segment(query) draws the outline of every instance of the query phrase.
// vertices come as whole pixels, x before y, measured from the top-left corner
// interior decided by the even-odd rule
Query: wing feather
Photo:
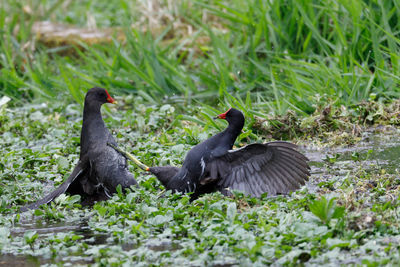
[[[253,174],[255,170],[253,167],[253,165],[249,162],[247,162],[246,165],[247,169],[248,169],[250,174]]]
[[[297,146],[291,143],[279,141],[262,144],[251,144],[236,150],[232,150],[225,154],[212,160],[206,167],[211,175],[218,177],[218,185],[220,189],[227,188],[238,190],[257,197],[266,192],[270,195],[275,195],[278,193],[286,193],[298,189],[308,178],[309,174],[308,158],[296,150]]]
[[[297,181],[295,184],[291,179],[287,178],[290,177],[287,171],[279,168],[280,167],[276,165],[270,168],[274,168],[278,173],[278,171],[281,172],[284,177],[282,180],[285,184],[285,186],[279,189],[279,193],[285,193],[289,191],[291,191],[298,188]]]
[[[217,165],[214,161],[214,163],[211,163],[211,167],[210,174],[211,178],[218,178],[218,163]]]
[[[290,185],[286,180],[285,175],[282,173],[283,172],[276,167],[276,163],[274,162],[268,166],[268,172],[265,173],[265,175],[271,176],[271,180],[272,178],[275,183],[276,181],[276,188],[277,192],[281,192],[285,190],[285,188],[291,187],[290,186]]]
[[[252,195],[255,195],[258,187],[257,180],[253,179],[251,179],[252,176],[250,170],[247,168],[240,168],[244,171],[243,172],[245,177],[244,178],[244,182],[247,186],[248,190],[244,192],[248,192]],[[245,165],[247,167],[248,165],[246,162]]]
[[[275,194],[274,192],[276,191],[275,186],[276,188],[276,183],[273,177],[274,176],[267,176],[265,172],[259,172],[255,173],[257,174],[256,178],[258,178],[257,181],[259,182],[260,186],[260,195],[266,192],[270,194]]]
[[[278,149],[280,153],[281,154],[290,158],[296,159],[299,163],[304,164],[306,166],[308,166],[309,165],[305,163],[308,161],[309,161],[309,159],[300,153],[296,151],[295,151],[281,150]],[[296,153],[293,153],[294,152]]]
[[[308,179],[309,173],[309,169],[307,168],[302,167],[298,165],[294,162],[289,159],[285,159],[285,163],[287,163],[284,165],[283,161],[278,161],[277,164],[289,172],[290,172],[289,176],[296,178],[297,181],[298,179],[298,182],[301,182]]]
[[[261,169],[258,163],[259,162],[254,161],[252,162],[251,163],[256,171],[258,172],[262,170]]]
[[[268,192],[269,194],[272,192],[269,192],[269,188],[272,188],[271,184],[272,180],[265,176],[261,173],[256,171],[253,169],[253,174],[252,172],[249,176],[249,180],[253,185],[253,190],[251,195],[258,197],[262,195],[263,193]],[[251,166],[253,165],[251,164],[247,164]]]

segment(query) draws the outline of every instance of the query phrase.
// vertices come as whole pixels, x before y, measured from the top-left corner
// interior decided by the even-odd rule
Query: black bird
[[[296,150],[297,146],[287,142],[279,141],[262,144],[257,143],[248,145],[236,150],[231,150],[236,139],[244,125],[244,117],[242,112],[231,107],[228,111],[217,116],[216,118],[228,120],[229,125],[225,130],[197,145],[189,151],[181,168],[170,166],[154,167],[140,166],[155,175],[167,189],[184,193],[192,192],[192,200],[202,194],[220,190],[224,195],[231,195],[231,190],[237,190],[258,198],[265,192],[269,195],[284,194],[297,189],[304,185],[310,174],[307,157]]]
[[[97,201],[108,199],[112,194],[116,192],[116,187],[120,184],[123,189],[138,184],[128,169],[126,158],[112,148],[107,145],[107,143],[117,146],[117,143],[107,128],[102,118],[100,109],[103,103],[114,103],[114,100],[105,89],[96,87],[89,90],[86,95],[84,104],[82,130],[81,131],[81,144],[80,159],[68,179],[63,183],[54,191],[42,199],[21,208],[21,212],[30,209],[35,209],[42,205],[50,202],[63,193],[76,194],[82,195],[82,205],[87,205]]]

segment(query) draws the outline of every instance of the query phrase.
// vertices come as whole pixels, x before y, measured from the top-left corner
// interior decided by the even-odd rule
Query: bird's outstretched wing
[[[20,212],[24,212],[31,209],[36,209],[41,205],[46,204],[50,202],[60,195],[66,192],[70,185],[81,175],[85,172],[85,169],[88,164],[87,163],[87,157],[83,157],[77,164],[72,172],[66,181],[59,186],[59,187],[49,194],[43,198],[35,202],[22,207],[21,206]]]
[[[310,174],[307,162],[308,158],[296,150],[297,146],[287,142],[277,141],[264,144],[251,144],[236,150],[231,150],[227,153],[211,161],[206,168],[207,176],[202,179],[201,184],[218,181],[218,185],[223,192],[225,188],[241,191],[254,197],[258,197],[267,192],[269,196],[281,193],[284,194],[297,189],[304,185]]]

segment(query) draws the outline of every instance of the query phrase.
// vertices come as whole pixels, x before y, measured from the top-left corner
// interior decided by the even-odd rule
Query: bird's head
[[[150,172],[157,177],[160,182],[168,189],[171,189],[167,186],[174,176],[178,173],[179,169],[179,168],[172,166],[160,166],[158,167],[150,167],[148,171]]]
[[[97,102],[101,104],[108,103],[106,102],[115,104],[116,102],[110,95],[106,89],[98,87],[93,87],[95,88],[91,88],[87,93],[85,98],[85,102],[87,101],[92,103]]]
[[[223,119],[227,121],[228,121],[228,123],[239,121],[237,122],[244,122],[244,116],[242,112],[241,111],[234,108],[229,108],[227,111],[215,117],[214,119]]]

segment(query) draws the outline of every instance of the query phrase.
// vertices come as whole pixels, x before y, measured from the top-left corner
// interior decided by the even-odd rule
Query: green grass
[[[167,101],[183,105],[216,104],[221,101],[231,105],[245,102],[252,112],[285,114],[289,108],[300,114],[312,114],[322,97],[328,103],[348,106],[372,98],[384,101],[399,97],[399,7],[398,1],[307,1],[303,0],[273,1],[177,1],[171,6],[165,0],[160,3],[150,1],[148,6],[132,1],[89,1],[34,1],[8,1],[0,9],[0,25],[4,25],[0,38],[1,56],[0,93],[8,95],[19,101],[42,99],[53,100],[71,96],[80,103],[86,90],[95,85],[103,86],[113,91],[140,95],[152,104]],[[92,21],[98,27],[121,27],[126,35],[126,42],[115,41],[105,45],[86,46],[83,52],[77,50],[74,56],[60,56],[55,48],[48,48],[36,42],[31,33],[31,26],[37,19],[83,26]],[[34,12],[23,12],[28,5]]]

